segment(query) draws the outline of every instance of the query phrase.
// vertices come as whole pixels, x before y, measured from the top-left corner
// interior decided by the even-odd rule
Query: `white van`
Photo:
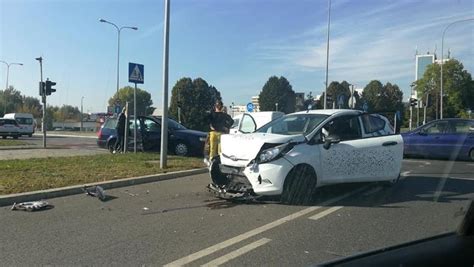
[[[244,113],[237,116],[233,117],[234,123],[230,130],[230,134],[246,133],[250,133],[255,131],[255,130],[272,121],[283,116],[284,114],[283,112],[269,111],[261,112]]]
[[[34,134],[36,126],[36,123],[34,119],[32,114],[26,113],[9,113],[4,115],[4,118],[13,119],[17,121],[20,126],[19,135],[27,135],[30,137]]]

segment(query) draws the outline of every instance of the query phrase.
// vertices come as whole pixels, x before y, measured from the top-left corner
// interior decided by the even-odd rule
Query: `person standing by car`
[[[233,119],[226,113],[224,112],[224,108],[222,100],[217,100],[213,111],[210,112],[208,118],[210,125],[210,132],[208,136],[209,148],[209,158],[208,160],[212,161],[220,152],[220,140],[221,134],[229,133],[229,130],[233,123]]]
[[[126,116],[125,111],[126,113],[126,108],[124,107],[119,115],[116,127],[117,135],[117,137],[115,145],[115,151],[116,153],[118,149],[121,152],[125,151],[124,150],[124,141],[126,121]]]

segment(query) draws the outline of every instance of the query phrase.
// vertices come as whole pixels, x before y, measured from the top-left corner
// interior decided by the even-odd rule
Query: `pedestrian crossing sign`
[[[144,65],[133,63],[129,63],[129,82],[134,83],[143,84],[144,82]]]

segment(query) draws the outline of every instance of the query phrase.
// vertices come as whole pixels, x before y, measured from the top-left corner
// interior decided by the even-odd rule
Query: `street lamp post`
[[[443,119],[443,69],[444,61],[443,63],[444,51],[444,38],[445,34],[449,27],[455,24],[468,21],[474,21],[474,18],[468,18],[470,19],[466,19],[455,21],[446,26],[443,32],[442,37],[441,53],[441,57],[440,84],[440,119]]]
[[[329,46],[330,28],[330,23],[331,5],[331,0],[328,0],[328,19],[327,38],[327,49],[326,53],[327,58],[326,65],[326,78],[325,85],[324,104],[324,108],[322,109],[326,109],[327,99],[328,80],[328,72],[329,54]]]
[[[81,99],[81,120],[80,131],[83,132],[83,102],[84,96],[82,96]]]
[[[120,55],[120,34],[122,29],[127,29],[138,30],[138,28],[137,27],[125,26],[120,27],[115,24],[104,19],[99,19],[100,22],[106,23],[114,26],[117,30],[118,35],[117,52],[117,74],[116,89],[117,93],[119,89],[119,73]]]
[[[7,67],[6,84],[5,90],[4,93],[4,114],[6,114],[6,108],[7,104],[6,97],[6,90],[8,90],[9,84],[9,69],[11,65],[17,65],[21,66],[24,64],[20,63],[8,63],[2,60],[0,60],[0,62],[5,64]]]

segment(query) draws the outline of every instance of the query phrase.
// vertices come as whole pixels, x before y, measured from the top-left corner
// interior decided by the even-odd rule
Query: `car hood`
[[[207,133],[199,131],[187,129],[183,129],[185,130],[176,130],[175,133],[191,135],[202,137],[206,136],[207,134]]]
[[[267,143],[270,144],[281,144],[289,142],[302,142],[306,140],[303,135],[289,135],[291,136],[262,133],[253,133],[249,134],[238,134],[240,135],[227,134],[221,136],[221,162],[226,165],[239,166],[247,166],[252,160],[256,158],[263,145]]]

